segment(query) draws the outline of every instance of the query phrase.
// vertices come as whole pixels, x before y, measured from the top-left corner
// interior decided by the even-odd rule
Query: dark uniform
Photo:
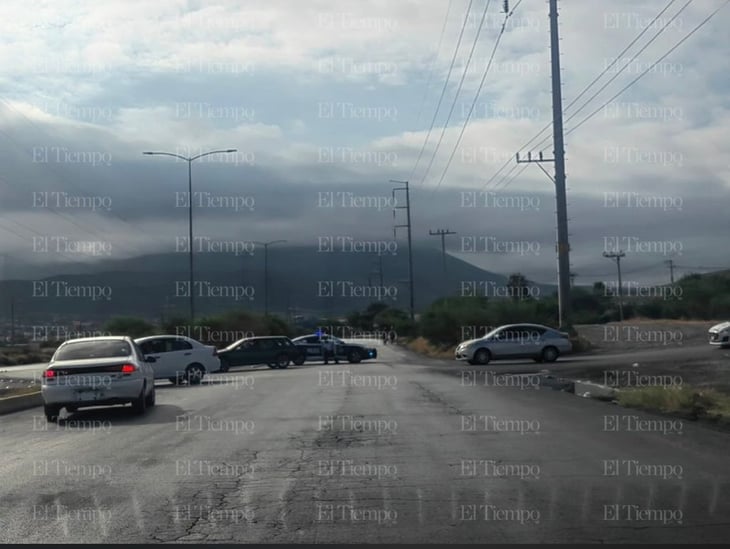
[[[335,342],[330,337],[326,337],[323,342],[323,349],[324,363],[328,365],[330,357],[334,359],[336,364],[339,364],[339,359],[337,354],[337,350]]]

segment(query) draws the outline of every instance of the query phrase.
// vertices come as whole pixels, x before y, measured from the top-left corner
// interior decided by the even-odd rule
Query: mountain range
[[[266,259],[260,249],[255,253],[196,253],[194,259],[195,281],[193,287],[196,317],[241,308],[262,312],[265,308],[265,263],[268,263],[268,312],[280,314],[292,313],[326,315],[339,315],[364,308],[373,301],[382,301],[405,310],[409,309],[408,273],[408,254],[402,251],[398,255],[348,252],[322,252],[314,247],[270,246]],[[0,281],[0,316],[9,318],[12,306],[17,322],[56,319],[100,320],[114,316],[133,316],[151,319],[189,314],[189,257],[187,253],[167,253],[120,259],[103,259],[92,263],[36,265],[32,267],[34,276]],[[474,295],[505,296],[508,276],[484,270],[448,254],[444,263],[440,250],[426,247],[413,247],[414,301],[416,311],[423,309],[436,299],[449,295]],[[550,295],[556,290],[554,285],[533,284],[534,295]],[[30,267],[15,264],[18,273]]]

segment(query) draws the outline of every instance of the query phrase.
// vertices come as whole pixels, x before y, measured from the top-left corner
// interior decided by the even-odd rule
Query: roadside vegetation
[[[40,386],[36,384],[30,385],[25,386],[14,386],[0,385],[0,398],[7,398],[20,396],[39,393],[40,391]]]
[[[620,405],[638,409],[676,414],[693,419],[702,419],[719,422],[730,427],[730,395],[724,394],[713,389],[700,389],[688,386],[674,387],[654,387],[623,389],[618,392],[617,400]]]
[[[452,356],[454,347],[461,341],[481,337],[493,328],[507,323],[532,322],[555,327],[559,309],[557,295],[539,296],[534,285],[520,273],[513,273],[508,279],[505,294],[511,297],[450,297],[439,299],[420,311],[416,322],[411,322],[407,312],[383,302],[373,302],[362,311],[354,311],[342,318],[308,317],[291,321],[276,315],[265,315],[245,310],[231,310],[221,314],[200,318],[191,325],[186,318],[169,318],[155,323],[132,317],[110,318],[102,329],[102,333],[138,337],[163,333],[184,335],[208,344],[224,347],[243,337],[266,335],[286,335],[292,337],[322,328],[341,338],[382,338],[385,333],[396,333],[399,342],[408,345],[412,350],[431,356]],[[730,317],[730,271],[705,275],[691,274],[683,277],[674,284],[642,289],[624,296],[624,319],[706,320]],[[573,324],[604,324],[620,320],[614,289],[606,287],[601,281],[590,287],[574,287],[570,293]],[[26,345],[0,346],[0,366],[47,361],[61,341],[50,341],[33,344],[27,341],[15,341]],[[592,349],[589,340],[578,336],[573,326],[568,328],[575,351],[581,352]]]

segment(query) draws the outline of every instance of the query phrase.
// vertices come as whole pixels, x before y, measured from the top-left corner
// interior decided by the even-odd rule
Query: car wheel
[[[186,370],[186,379],[190,385],[199,385],[201,382],[205,374],[205,371],[201,365],[197,364],[193,364],[188,366]]]
[[[300,365],[304,364],[305,360],[305,356],[302,354],[298,355],[297,355],[293,361],[294,364],[296,365]]]
[[[348,361],[351,363],[357,363],[361,362],[362,358],[360,352],[357,350],[353,350],[349,353],[348,357]]]
[[[78,407],[76,406],[66,406],[66,410],[69,414],[71,413],[75,413],[78,411]]]
[[[276,367],[280,369],[284,369],[288,367],[290,363],[290,359],[288,355],[282,354],[277,357]]]
[[[55,406],[44,405],[44,411],[46,418],[48,422],[56,422],[58,419],[60,408]]]
[[[146,398],[146,406],[149,407],[153,407],[155,404],[156,400],[156,396],[155,387],[153,386],[152,390]]]
[[[146,389],[146,385],[143,385],[143,387],[139,397],[135,399],[132,403],[132,410],[134,414],[142,415],[146,410],[147,401],[145,393]]]
[[[483,365],[488,364],[491,358],[491,355],[488,349],[480,349],[475,352],[473,360],[476,364]]]
[[[552,347],[546,347],[542,352],[542,360],[546,362],[555,362],[559,356],[559,352],[557,348],[550,346]]]

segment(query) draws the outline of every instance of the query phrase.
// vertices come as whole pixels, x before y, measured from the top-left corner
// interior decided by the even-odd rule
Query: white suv
[[[152,364],[156,379],[168,379],[175,385],[185,380],[192,385],[200,384],[206,372],[214,372],[220,370],[220,361],[217,355],[217,349],[213,346],[205,345],[193,339],[184,336],[172,335],[159,335],[136,339],[135,341],[146,357],[152,357],[156,360]]]

